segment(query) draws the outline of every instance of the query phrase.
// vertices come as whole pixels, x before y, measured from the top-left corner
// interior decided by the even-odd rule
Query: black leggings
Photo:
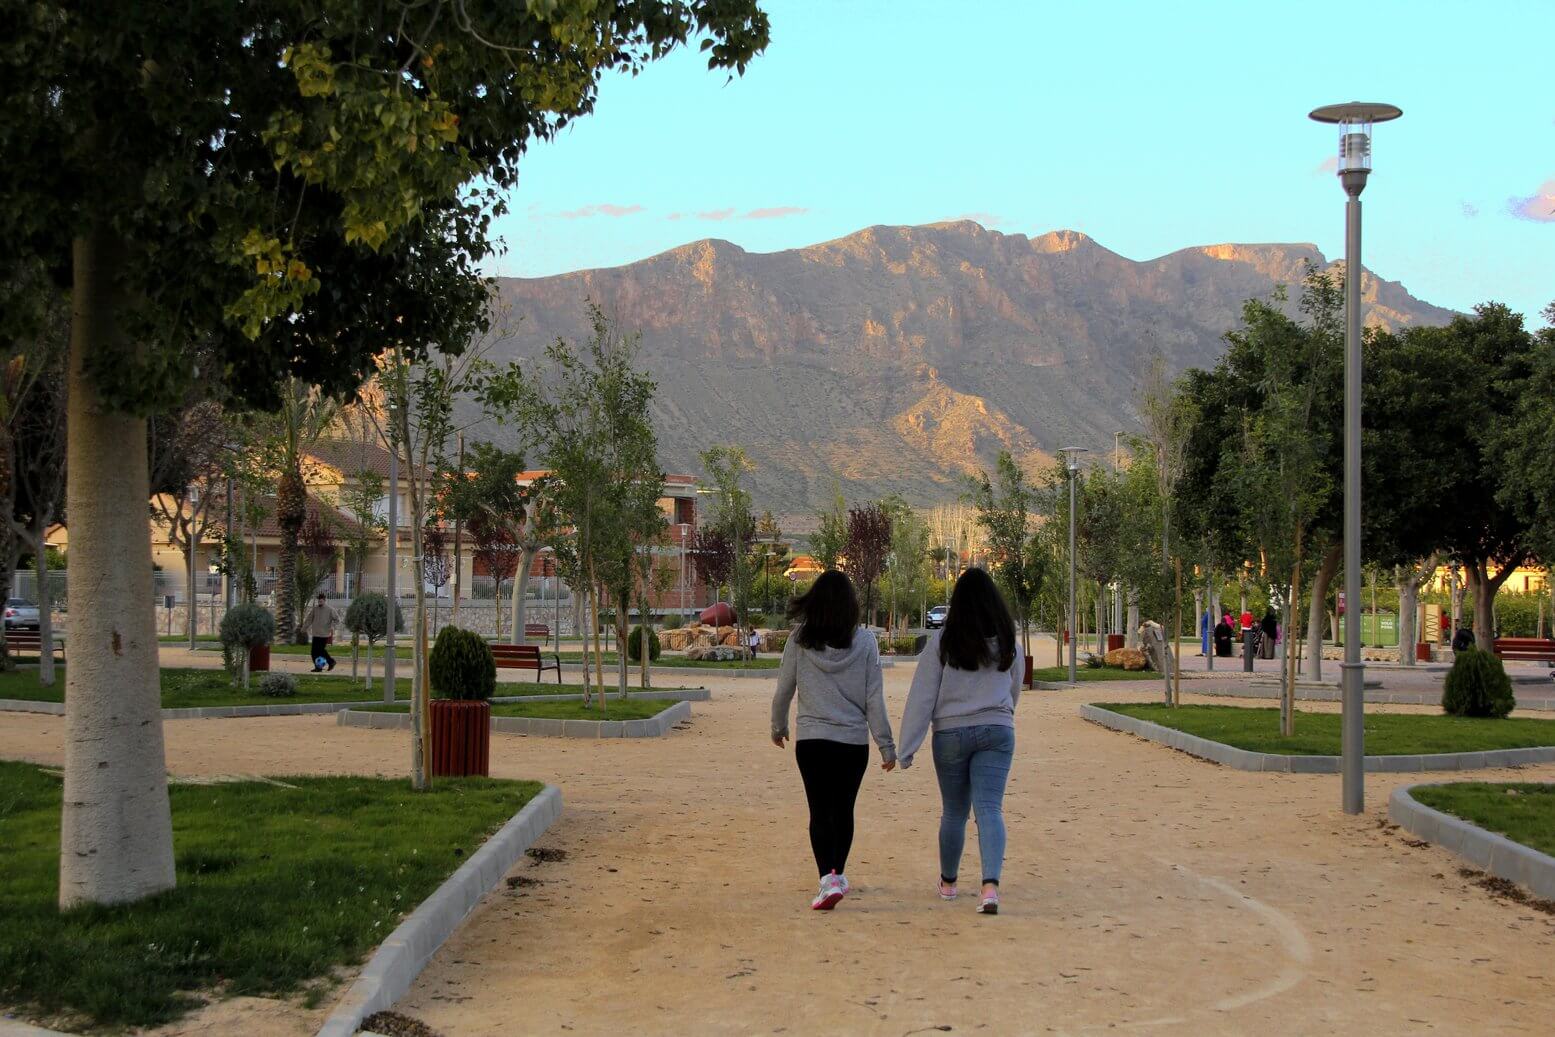
[[[819,874],[823,877],[832,872],[844,874],[854,832],[853,814],[857,794],[868,765],[869,754],[868,745],[852,745],[824,739],[804,739],[794,742],[796,760],[803,780],[810,813],[809,833]]]

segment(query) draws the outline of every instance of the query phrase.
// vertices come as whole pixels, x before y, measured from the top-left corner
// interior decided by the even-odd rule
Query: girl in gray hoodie
[[[1014,713],[1020,694],[1024,669],[1023,654],[1015,636],[1013,619],[994,582],[984,570],[973,567],[957,580],[944,626],[930,635],[920,655],[901,727],[900,765],[907,770],[932,727],[932,753],[942,797],[942,815],[939,833],[940,876],[939,893],[943,900],[954,899],[969,812],[975,809],[982,869],[980,913],[998,914],[1000,880],[1006,840],[1002,803],[1014,749]]]
[[[797,728],[794,749],[810,812],[809,835],[820,878],[819,891],[810,906],[816,910],[831,910],[850,891],[845,868],[854,833],[854,803],[868,763],[868,742],[872,736],[881,753],[883,771],[894,769],[896,754],[884,701],[877,641],[871,632],[858,628],[859,608],[852,582],[840,571],[829,570],[819,577],[809,591],[790,604],[789,617],[796,624],[785,645],[772,707],[771,740],[781,750],[789,734],[789,713],[797,691]]]

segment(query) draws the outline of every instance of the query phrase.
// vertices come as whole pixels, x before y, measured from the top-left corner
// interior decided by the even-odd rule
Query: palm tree
[[[281,533],[275,593],[277,629],[281,637],[290,638],[295,634],[299,606],[296,573],[300,535],[307,516],[307,494],[301,459],[330,427],[339,409],[339,402],[321,394],[318,388],[290,377],[283,387],[281,407],[274,417],[272,448],[277,472],[276,519]]]

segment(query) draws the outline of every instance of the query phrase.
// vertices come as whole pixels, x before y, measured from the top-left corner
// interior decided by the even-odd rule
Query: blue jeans
[[[1006,843],[1002,803],[1015,745],[1014,728],[1001,725],[980,725],[933,733],[932,752],[942,799],[942,816],[939,835],[941,878],[954,882],[958,874],[969,812],[975,809],[983,882],[999,883]]]

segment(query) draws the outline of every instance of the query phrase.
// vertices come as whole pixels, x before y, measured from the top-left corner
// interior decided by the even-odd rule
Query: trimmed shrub
[[[227,610],[219,626],[219,635],[222,646],[224,667],[234,679],[240,674],[244,674],[249,650],[257,646],[271,644],[276,632],[276,626],[273,614],[257,604],[244,603]]]
[[[279,698],[294,697],[297,693],[297,686],[295,678],[291,674],[280,672],[268,672],[260,680],[258,687],[258,693],[265,696]]]
[[[644,629],[641,625],[633,628],[629,635],[627,643],[627,654],[629,661],[636,663],[641,661],[641,646]],[[650,628],[646,630],[649,640],[649,655],[650,661],[657,661],[661,654],[661,645],[660,640],[656,632]]]
[[[474,632],[449,625],[439,632],[428,658],[428,667],[432,697],[443,699],[484,701],[490,698],[495,690],[496,670],[493,653],[484,639]]]
[[[775,630],[766,635],[766,641],[768,651],[779,652],[783,651],[791,632],[787,630]]]
[[[891,651],[898,655],[916,655],[918,638],[913,635],[896,635],[891,640]]]
[[[358,596],[352,601],[345,614],[345,628],[354,635],[365,636],[371,645],[386,636],[388,629],[387,623],[388,603],[386,596],[380,593],[367,593]],[[396,603],[394,610],[396,633],[404,630],[404,620],[402,611]]]
[[[1472,647],[1459,653],[1445,680],[1442,704],[1444,712],[1455,716],[1504,718],[1516,706],[1511,684],[1503,664],[1494,654]]]
[[[665,630],[673,630],[678,629],[684,625],[684,618],[678,614],[668,614],[661,621],[660,626]]]

